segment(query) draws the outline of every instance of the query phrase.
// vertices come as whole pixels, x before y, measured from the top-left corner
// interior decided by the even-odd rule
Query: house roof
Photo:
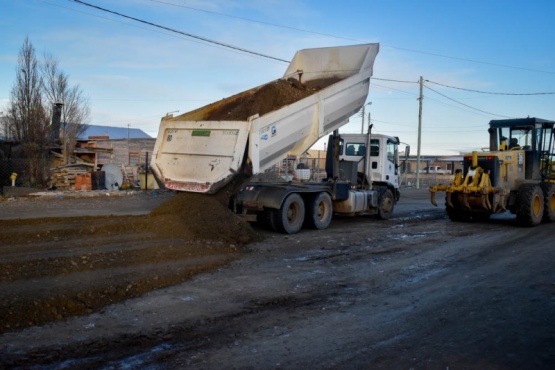
[[[126,138],[135,139],[147,139],[152,137],[143,131],[139,129],[120,127],[105,126],[95,125],[89,125],[86,131],[77,138],[80,140],[88,140],[93,137],[107,137],[110,139],[128,139]]]

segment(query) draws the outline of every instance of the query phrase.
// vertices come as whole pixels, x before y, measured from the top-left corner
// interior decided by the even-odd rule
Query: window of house
[[[134,166],[139,164],[140,160],[140,153],[136,152],[130,152],[129,155],[129,165],[130,165]]]

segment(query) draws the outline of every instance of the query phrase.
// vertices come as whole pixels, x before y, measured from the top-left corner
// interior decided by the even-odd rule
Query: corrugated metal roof
[[[140,139],[153,138],[141,130],[133,128],[117,127],[94,125],[89,125],[86,131],[77,138],[80,140],[87,140],[91,137],[108,136],[111,140],[118,139]]]

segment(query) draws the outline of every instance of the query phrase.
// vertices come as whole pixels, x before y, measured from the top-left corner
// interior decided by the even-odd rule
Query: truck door
[[[384,161],[383,177],[383,181],[392,182],[397,188],[398,184],[398,176],[399,160],[398,147],[399,141],[394,138],[387,138],[386,143],[386,157]]]

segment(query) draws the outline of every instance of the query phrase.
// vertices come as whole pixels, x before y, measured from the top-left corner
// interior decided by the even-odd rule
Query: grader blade
[[[435,196],[436,192],[435,191],[431,191],[430,194],[430,200],[433,205],[437,207],[438,206],[435,200]]]

